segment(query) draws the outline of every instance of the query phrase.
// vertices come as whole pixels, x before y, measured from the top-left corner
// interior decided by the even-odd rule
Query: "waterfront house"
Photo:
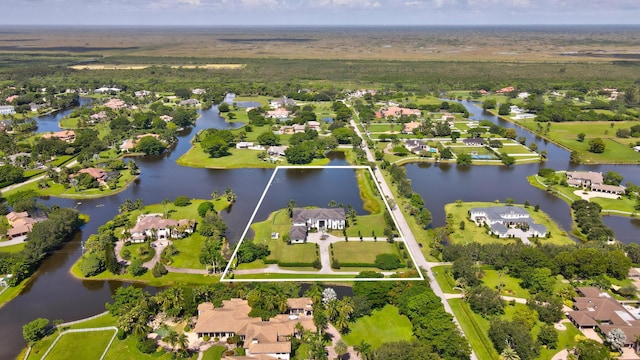
[[[130,231],[130,238],[124,241],[130,241],[134,243],[143,242],[148,238],[155,240],[170,239],[168,238],[176,239],[181,238],[193,233],[195,229],[195,221],[190,219],[183,219],[179,220],[169,219],[164,219],[161,214],[148,214],[139,216],[134,227]]]
[[[200,101],[196,99],[187,99],[182,101],[178,104],[181,106],[198,106],[200,105]]]
[[[44,134],[42,137],[46,139],[57,138],[68,143],[71,143],[75,141],[75,132],[72,130],[65,130],[57,132]]]
[[[107,116],[105,111],[100,111],[100,112],[90,115],[90,122],[95,123],[97,123],[103,121],[107,119]]]
[[[573,187],[588,189],[592,191],[613,194],[619,195],[625,193],[626,187],[619,185],[612,185],[604,184],[603,176],[601,172],[583,171],[566,171],[567,181],[567,185]]]
[[[341,230],[345,228],[346,219],[344,209],[342,208],[316,208],[310,209],[294,208],[292,218],[294,226],[305,226],[309,229],[326,230]]]
[[[425,141],[421,140],[406,140],[405,143],[405,147],[411,152],[415,154],[417,154],[423,151],[430,151],[431,149],[430,147]]]
[[[469,219],[480,225],[487,225],[491,234],[496,235],[501,238],[505,238],[509,237],[509,228],[519,228],[526,233],[528,232],[528,237],[545,237],[548,231],[544,225],[534,223],[530,216],[529,212],[523,208],[515,206],[497,206],[495,207],[475,208],[469,209]]]
[[[91,167],[83,169],[82,169],[77,172],[80,174],[84,173],[88,174],[95,179],[102,185],[104,185],[107,181],[109,177],[108,173],[104,170],[98,168]]]
[[[287,314],[279,314],[265,322],[259,317],[248,317],[251,308],[246,300],[234,298],[222,301],[222,307],[217,308],[211,303],[203,303],[198,306],[198,318],[194,330],[198,338],[207,336],[218,341],[224,341],[236,335],[242,340],[246,355],[243,359],[276,359],[289,360],[291,356],[291,338],[301,336],[296,329],[298,323],[303,329],[315,331],[316,327],[313,322],[312,311],[307,308],[311,300],[307,298],[287,299]]]
[[[271,146],[267,148],[267,154],[271,156],[285,156],[285,151],[287,150],[288,146]]]

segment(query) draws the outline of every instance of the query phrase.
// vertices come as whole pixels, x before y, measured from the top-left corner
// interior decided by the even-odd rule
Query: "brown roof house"
[[[617,328],[623,331],[626,336],[626,346],[632,346],[636,337],[640,334],[640,314],[631,312],[608,294],[595,287],[579,287],[577,290],[580,296],[575,298],[574,307],[576,310],[566,312],[567,316],[578,329],[588,328],[597,328],[604,335]]]
[[[6,215],[7,220],[11,228],[7,232],[7,236],[10,240],[18,237],[25,236],[31,231],[36,221],[32,218],[31,218],[27,212],[11,212]]]
[[[603,176],[601,172],[583,171],[566,171],[567,183],[570,187],[587,188],[593,191],[614,194],[624,194],[626,190],[626,187],[617,185],[612,185],[604,184]]]
[[[313,322],[312,312],[306,312],[306,306],[312,301],[306,297],[301,299],[288,299],[287,304],[293,306],[288,311],[299,311],[298,307],[303,306],[302,312],[277,315],[267,321],[263,321],[258,317],[254,318],[248,316],[251,309],[246,300],[238,299],[224,300],[222,307],[216,308],[210,303],[203,303],[198,306],[198,319],[194,329],[199,338],[206,335],[223,341],[230,337],[237,335],[244,341],[244,347],[247,359],[278,359],[289,360],[291,355],[291,337],[301,335],[296,333],[296,324],[301,324],[303,328],[315,331],[315,326]]]
[[[195,228],[195,220],[187,219],[176,220],[172,219],[164,219],[161,214],[146,214],[138,217],[136,224],[130,231],[131,235],[129,239],[125,239],[125,241],[130,241],[134,243],[144,242],[148,237],[155,240],[159,240],[171,238],[176,239],[188,236],[188,234],[192,234]]]
[[[71,143],[75,141],[75,132],[71,130],[65,130],[61,131],[52,133],[44,134],[42,137],[46,139],[55,138],[57,138],[64,141],[68,143]]]
[[[91,167],[83,169],[82,169],[77,172],[80,173],[86,173],[93,177],[95,179],[102,185],[106,183],[109,177],[108,172],[102,169]]]

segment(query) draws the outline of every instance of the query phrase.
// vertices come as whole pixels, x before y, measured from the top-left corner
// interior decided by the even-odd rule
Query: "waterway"
[[[0,310],[0,360],[14,357],[24,345],[21,332],[22,325],[38,317],[69,321],[93,315],[104,310],[104,305],[115,290],[124,283],[116,281],[80,281],[69,275],[69,270],[82,252],[81,243],[101,225],[115,215],[119,206],[128,198],[133,200],[139,198],[146,204],[156,203],[182,195],[194,198],[209,198],[215,189],[221,194],[229,186],[237,195],[237,202],[222,214],[229,228],[228,237],[232,242],[238,242],[274,170],[270,169],[246,169],[218,170],[181,167],[175,161],[190,148],[190,141],[198,131],[208,128],[228,129],[243,126],[238,122],[229,123],[219,116],[217,108],[203,110],[195,126],[180,133],[175,148],[160,156],[135,158],[141,172],[139,179],[123,192],[110,197],[78,201],[58,198],[44,199],[45,203],[75,208],[91,216],[91,221],[82,228],[72,241],[46,259],[23,293]],[[528,184],[525,177],[535,173],[542,166],[558,169],[572,169],[620,172],[629,182],[640,183],[640,167],[635,165],[571,165],[567,151],[510,123],[484,112],[474,103],[463,101],[474,120],[489,120],[502,126],[515,128],[518,134],[527,138],[527,143],[537,142],[539,149],[548,151],[548,160],[544,165],[534,164],[511,166],[481,166],[461,167],[451,164],[420,163],[406,165],[407,173],[416,192],[422,195],[434,218],[434,227],[445,224],[444,205],[459,199],[466,201],[491,201],[511,198],[520,203],[528,200],[532,205],[539,204],[542,210],[548,213],[567,231],[572,227],[569,206],[563,201]],[[358,213],[363,214],[362,204],[352,169],[305,169],[301,170],[279,170],[256,216],[256,221],[262,220],[273,210],[285,207],[291,198],[300,206],[325,206],[332,200],[353,206]],[[609,216],[603,220],[615,230],[617,239],[626,243],[638,241],[640,222],[628,218]],[[72,111],[68,110],[37,118],[40,132],[59,131],[58,121]],[[345,158],[338,153],[331,155],[330,165],[347,165]],[[338,294],[348,293],[348,288],[338,288]],[[227,97],[226,102],[232,102],[233,97]],[[82,99],[81,105],[91,100]],[[145,287],[150,291],[156,291],[151,287]]]

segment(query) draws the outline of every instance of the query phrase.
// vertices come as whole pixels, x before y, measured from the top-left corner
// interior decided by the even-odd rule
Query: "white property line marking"
[[[50,346],[42,357],[41,360],[45,359],[53,349],[63,335],[70,333],[95,332],[113,330],[114,332],[109,342],[101,356],[100,359],[101,360],[105,357],[107,352],[112,344],[117,334],[117,328],[113,326],[108,327],[92,328],[76,329],[72,329],[61,332]]]
[[[220,279],[221,282],[284,282],[319,281],[323,282],[334,281],[332,282],[341,281],[349,282],[356,281],[409,281],[424,280],[424,277],[409,247],[394,215],[371,167],[361,165],[321,166],[288,166],[277,166],[268,182],[236,247]],[[355,278],[341,277],[341,273],[333,273],[334,277],[330,277],[287,278],[259,279],[246,278],[246,279],[227,278],[232,264],[247,233],[277,173],[281,169],[368,169],[371,179],[375,184],[379,195],[382,199],[393,220],[397,230],[401,238],[405,248],[410,255],[413,265],[419,276],[410,278]],[[281,275],[296,275],[289,273],[272,273],[276,276]],[[261,274],[272,274],[267,272]],[[317,274],[321,276],[326,274]]]

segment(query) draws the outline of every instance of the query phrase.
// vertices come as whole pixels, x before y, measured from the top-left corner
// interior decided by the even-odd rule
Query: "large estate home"
[[[136,224],[130,231],[130,238],[124,241],[130,241],[134,243],[144,242],[148,237],[157,240],[173,238],[174,239],[181,238],[189,234],[193,233],[195,226],[195,221],[190,219],[180,219],[182,220],[167,219],[163,218],[161,214],[146,214],[138,217]]]
[[[631,312],[624,306],[614,299],[608,294],[595,287],[579,287],[577,290],[579,297],[574,298],[574,310],[566,312],[566,315],[573,324],[580,329],[598,329],[602,334],[606,335],[612,330],[617,328],[623,331],[626,336],[625,346],[634,346],[634,341],[640,334],[640,314]]]
[[[487,225],[491,234],[496,235],[501,238],[505,238],[510,237],[510,228],[518,228],[527,233],[528,237],[543,237],[547,235],[547,230],[545,226],[540,224],[535,224],[531,218],[527,210],[523,208],[515,206],[495,206],[497,207],[473,208],[469,210],[470,219],[479,225]]]
[[[313,322],[312,302],[310,298],[287,299],[287,314],[279,314],[265,322],[259,317],[249,317],[248,315],[251,310],[247,300],[239,299],[223,300],[222,307],[215,308],[212,303],[203,303],[198,306],[198,319],[194,329],[199,339],[206,336],[223,341],[237,335],[244,341],[244,347],[246,355],[243,359],[276,359],[289,360],[291,355],[291,337],[300,336],[297,332],[296,327],[298,323],[305,329],[315,331],[315,326]]]
[[[288,106],[295,106],[296,104],[295,100],[289,98],[285,96],[281,98],[269,100],[269,104],[272,109],[275,109]]]
[[[289,239],[291,243],[305,243],[308,230],[315,229],[323,231],[328,230],[340,230],[345,228],[346,219],[344,209],[340,208],[315,208],[313,209],[293,208],[292,224],[293,223],[289,233]]]
[[[404,143],[406,148],[411,152],[415,154],[418,154],[424,151],[425,152],[436,153],[437,149],[431,147],[425,142],[427,141],[416,139],[412,139],[414,140],[406,140]]]
[[[62,130],[62,131],[51,133],[44,134],[42,137],[45,139],[57,138],[68,143],[71,143],[75,141],[75,137],[76,135],[74,131],[72,130]]]
[[[421,116],[420,110],[416,109],[405,108],[396,106],[387,106],[389,107],[384,107],[380,109],[380,111],[376,113],[376,117],[380,118],[393,117],[407,116],[412,115]]]
[[[572,187],[576,187],[586,189],[593,191],[614,194],[620,195],[625,193],[626,187],[618,185],[612,185],[604,184],[603,176],[601,172],[581,171],[566,171],[567,180],[567,184]]]
[[[92,177],[99,182],[100,185],[105,185],[109,178],[109,176],[108,172],[102,169],[93,167],[89,167],[89,168],[82,169],[77,172],[80,174],[85,173],[90,175]]]

